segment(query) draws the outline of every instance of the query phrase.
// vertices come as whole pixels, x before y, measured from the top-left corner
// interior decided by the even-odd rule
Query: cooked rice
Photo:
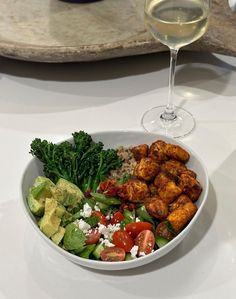
[[[117,148],[117,153],[119,157],[122,161],[122,166],[119,168],[110,172],[110,174],[109,178],[114,179],[120,179],[125,175],[132,175],[135,167],[137,163],[132,152],[130,148],[126,148],[122,146],[121,146]]]

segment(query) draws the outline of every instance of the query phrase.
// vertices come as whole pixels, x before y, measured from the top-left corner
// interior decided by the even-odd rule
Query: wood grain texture
[[[167,47],[154,40],[144,27],[143,18],[143,8],[144,0],[108,0],[87,4],[72,4],[54,0],[5,0],[0,2],[0,55],[16,59],[32,61],[49,62],[90,61],[157,52],[166,51]],[[212,52],[236,56],[236,14],[230,10],[227,0],[213,0],[209,29],[205,35],[198,41],[182,49],[191,50]]]

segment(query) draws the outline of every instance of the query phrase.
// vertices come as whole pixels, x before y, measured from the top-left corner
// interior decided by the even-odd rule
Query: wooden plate
[[[154,52],[167,51],[166,47],[155,41],[146,31],[143,21],[143,8],[144,0],[105,0],[88,4],[79,4],[67,3],[56,0],[5,0],[0,2],[0,55],[16,59],[32,61],[49,62],[88,61],[107,59],[117,57],[142,54]],[[236,14],[231,11],[226,0],[213,0],[212,14],[208,32],[199,41],[182,49],[189,50],[195,50],[221,53],[229,55],[236,55]]]

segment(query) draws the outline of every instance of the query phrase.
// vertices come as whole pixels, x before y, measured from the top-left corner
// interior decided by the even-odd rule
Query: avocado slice
[[[60,178],[57,183],[56,186],[62,193],[62,199],[60,202],[66,207],[74,208],[81,200],[84,196],[83,192],[79,189],[79,187],[72,183],[62,178]]]
[[[45,211],[43,217],[41,218],[39,226],[41,231],[47,236],[50,237],[54,235],[58,230],[60,225],[61,219],[58,215],[57,210],[58,206],[58,202],[53,198],[46,198],[45,203]]]
[[[32,187],[29,189],[29,193],[27,199],[28,205],[32,213],[37,216],[42,216],[44,212],[45,200],[46,197],[51,197],[52,195],[52,188],[55,188],[55,184],[49,179],[45,177],[41,176],[37,177]]]
[[[65,232],[65,228],[61,226],[59,226],[59,228],[57,232],[53,235],[51,237],[52,241],[56,244],[58,245],[60,243],[64,236]]]
[[[31,193],[30,193],[27,198],[28,205],[31,212],[36,216],[42,216],[44,212],[44,201],[42,201],[35,199]]]

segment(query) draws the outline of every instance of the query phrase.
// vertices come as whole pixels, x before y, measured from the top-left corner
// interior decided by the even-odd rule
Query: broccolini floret
[[[37,138],[32,141],[30,153],[38,158],[43,164],[43,168],[45,176],[52,180],[55,184],[59,178],[63,178],[77,185],[84,192],[88,190],[96,191],[99,183],[109,175],[110,170],[120,167],[122,163],[117,154],[116,150],[112,149],[104,150],[102,141],[95,143],[90,135],[82,131],[72,134],[74,143],[73,144],[67,141],[58,144],[54,144],[45,140]]]

